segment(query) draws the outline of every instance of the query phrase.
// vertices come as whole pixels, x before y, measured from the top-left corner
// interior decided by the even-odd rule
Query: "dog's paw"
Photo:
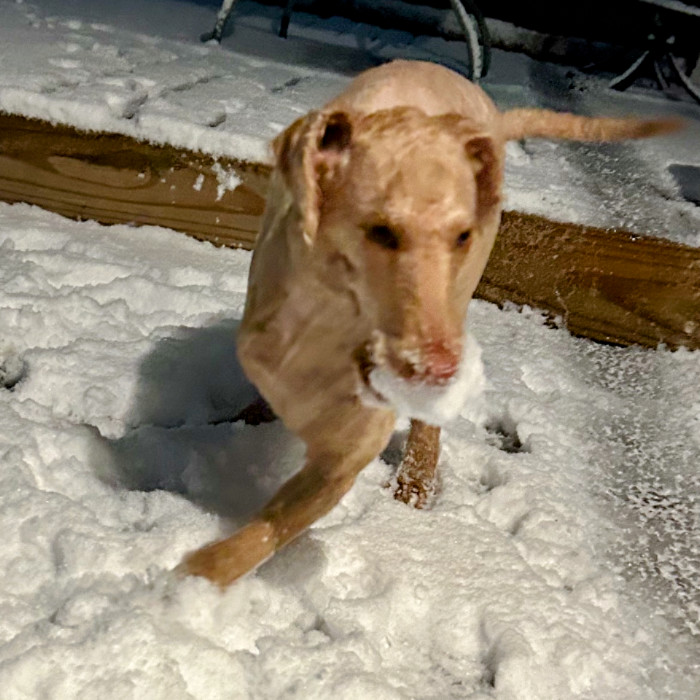
[[[424,509],[430,506],[435,496],[437,489],[436,479],[426,480],[412,478],[408,475],[399,474],[397,477],[397,486],[394,492],[395,499],[419,509]]]
[[[276,548],[273,528],[269,523],[258,521],[249,524],[227,539],[212,543],[186,556],[175,570],[175,574],[183,577],[188,575],[204,577],[223,589],[245,574],[254,569],[274,553]]]

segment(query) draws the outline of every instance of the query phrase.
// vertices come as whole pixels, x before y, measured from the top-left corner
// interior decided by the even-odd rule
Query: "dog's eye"
[[[384,225],[376,225],[369,227],[366,231],[366,236],[367,240],[380,246],[388,250],[398,250],[400,243],[398,235],[390,228]]]
[[[461,248],[465,246],[469,240],[471,236],[471,231],[464,231],[457,237],[456,242],[456,247]]]

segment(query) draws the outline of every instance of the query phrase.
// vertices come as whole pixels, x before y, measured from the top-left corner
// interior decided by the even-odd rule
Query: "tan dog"
[[[229,537],[189,555],[180,570],[226,585],[265,560],[330,510],[352,485],[358,473],[384,449],[392,433],[396,417],[391,395],[391,383],[373,379],[389,375],[415,410],[406,454],[398,476],[398,497],[422,507],[434,484],[440,428],[431,425],[447,417],[424,408],[425,395],[436,396],[459,388],[466,311],[492,248],[501,217],[501,191],[506,140],[531,136],[591,140],[645,137],[677,128],[676,122],[588,118],[537,110],[500,112],[480,88],[446,68],[427,63],[399,61],[364,72],[334,101],[292,124],[273,144],[276,160],[266,210],[251,267],[246,309],[238,337],[238,352],[245,372],[284,423],[307,443],[306,462],[250,523]]]

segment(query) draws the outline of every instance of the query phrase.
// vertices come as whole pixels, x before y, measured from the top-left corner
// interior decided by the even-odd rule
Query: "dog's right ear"
[[[321,184],[337,175],[338,171],[347,161],[352,138],[352,126],[350,114],[340,111],[331,112],[313,112],[296,121],[274,140],[272,144],[277,167],[292,193],[301,213],[304,241],[311,246],[315,240],[319,222],[322,192]]]

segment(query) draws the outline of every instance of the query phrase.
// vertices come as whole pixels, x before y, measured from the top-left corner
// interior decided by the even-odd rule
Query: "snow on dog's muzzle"
[[[471,333],[467,333],[461,358],[456,371],[448,380],[437,384],[417,381],[399,376],[389,365],[373,365],[366,378],[370,389],[367,403],[384,404],[392,408],[400,418],[412,418],[421,420],[431,425],[442,426],[456,418],[461,412],[466,402],[479,398],[485,387],[485,381],[480,347]]]

